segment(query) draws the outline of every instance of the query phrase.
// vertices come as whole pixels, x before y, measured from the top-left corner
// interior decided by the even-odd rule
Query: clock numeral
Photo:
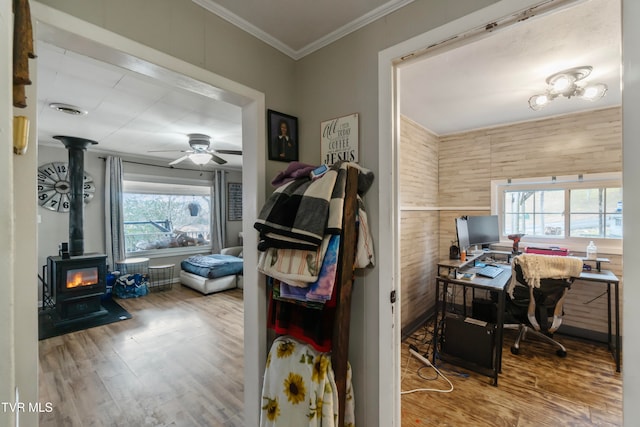
[[[70,206],[70,202],[66,194],[63,194],[61,197],[59,206],[58,207],[58,211],[61,212],[65,212],[69,211]]]

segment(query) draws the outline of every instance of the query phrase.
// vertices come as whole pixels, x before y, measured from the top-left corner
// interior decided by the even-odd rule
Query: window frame
[[[210,197],[213,204],[213,191],[211,182],[207,181],[195,180],[186,178],[153,176],[137,174],[129,174],[125,173],[123,180],[123,193],[165,194],[180,195],[206,195]],[[127,252],[125,246],[125,253],[127,257],[137,257],[141,256],[151,258],[162,258],[176,256],[182,256],[203,253],[208,253],[212,251],[213,243],[212,241],[207,245],[156,249]],[[212,213],[209,214],[209,220],[210,232],[213,232],[213,220]],[[179,186],[187,186],[191,187],[188,191]],[[158,191],[159,188],[165,188],[163,192]]]
[[[550,190],[564,189],[565,209],[563,213],[565,230],[569,230],[570,206],[570,190],[581,189],[622,187],[622,173],[599,173],[595,174],[525,178],[491,181],[491,214],[498,215],[500,228],[501,244],[511,245],[512,243],[504,233],[504,195],[505,191]],[[622,244],[623,238],[606,238],[549,236],[551,237],[531,236],[524,235],[519,246],[524,247],[533,245],[544,247],[557,246],[578,252],[584,252],[590,241],[594,242],[600,253],[617,254],[622,253]]]

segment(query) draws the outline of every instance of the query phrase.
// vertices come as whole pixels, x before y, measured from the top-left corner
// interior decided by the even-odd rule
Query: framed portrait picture
[[[269,160],[289,162],[298,160],[298,133],[297,118],[293,116],[271,110],[268,110],[268,156]]]

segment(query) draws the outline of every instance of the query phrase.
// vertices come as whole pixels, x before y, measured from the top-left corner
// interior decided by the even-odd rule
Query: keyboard
[[[487,265],[476,272],[476,274],[482,276],[492,278],[494,278],[504,271],[503,270],[503,269],[499,267]]]

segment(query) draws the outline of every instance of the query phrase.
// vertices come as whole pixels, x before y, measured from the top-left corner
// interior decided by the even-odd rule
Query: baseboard
[[[402,328],[401,333],[401,340],[403,341],[412,335],[426,323],[432,319],[435,311],[432,307],[431,309],[426,311],[414,320],[404,327]]]
[[[591,341],[603,343],[607,343],[608,339],[608,333],[603,332],[594,331],[573,326],[561,325],[556,334],[562,335],[570,337],[583,339]],[[614,340],[614,346],[615,344],[615,332],[613,332],[612,340]],[[622,336],[620,340],[622,343]]]

